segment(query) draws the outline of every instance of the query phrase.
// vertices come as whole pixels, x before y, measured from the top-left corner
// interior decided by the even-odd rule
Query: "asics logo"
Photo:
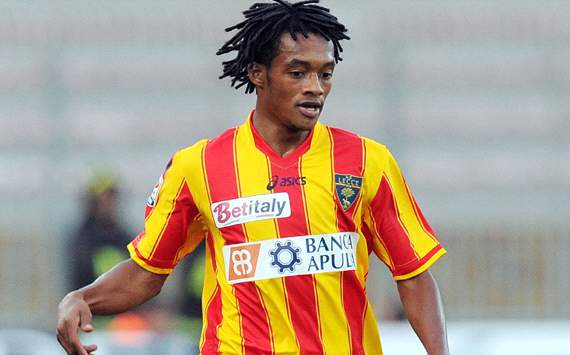
[[[306,185],[307,181],[305,176],[291,176],[281,177],[275,174],[271,179],[267,185],[267,190],[271,191],[275,189],[275,187],[280,186],[280,187],[300,185]]]

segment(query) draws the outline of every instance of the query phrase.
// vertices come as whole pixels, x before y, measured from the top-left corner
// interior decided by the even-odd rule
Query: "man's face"
[[[271,118],[277,121],[291,131],[307,131],[312,129],[316,123],[323,109],[325,100],[332,87],[332,79],[335,63],[334,59],[333,44],[319,35],[311,34],[306,39],[302,34],[298,34],[296,41],[286,32],[281,37],[278,54],[273,60],[269,69],[264,68],[266,81],[263,87],[258,89],[258,99],[262,101]]]

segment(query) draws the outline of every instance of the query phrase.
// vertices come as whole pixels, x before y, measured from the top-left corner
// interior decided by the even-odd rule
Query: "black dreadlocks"
[[[307,38],[309,33],[318,34],[333,43],[335,63],[341,61],[340,54],[343,50],[339,40],[350,39],[346,34],[347,30],[343,24],[339,23],[337,18],[331,14],[329,9],[314,4],[319,3],[319,0],[308,0],[292,3],[285,0],[273,0],[277,3],[255,3],[247,10],[243,12],[246,20],[225,29],[226,33],[235,30],[240,30],[216,52],[220,55],[235,51],[239,52],[234,59],[223,62],[223,74],[218,78],[232,77],[231,85],[237,89],[247,84],[245,93],[253,93],[256,87],[248,80],[248,67],[253,63],[258,63],[270,67],[271,62],[278,53],[279,41],[282,34],[288,32],[295,41],[299,32]]]

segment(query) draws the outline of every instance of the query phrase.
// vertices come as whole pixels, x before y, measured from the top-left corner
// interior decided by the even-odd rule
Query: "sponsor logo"
[[[298,275],[304,275],[328,272],[338,272],[356,269],[356,251],[359,235],[353,232],[342,232],[329,234],[303,236],[259,241],[259,242],[230,245],[223,247],[223,253],[227,279],[230,284],[242,282],[251,281]]]
[[[301,262],[298,255],[301,249],[292,247],[292,241],[287,241],[283,246],[280,242],[276,242],[276,249],[270,252],[270,254],[273,258],[271,265],[279,268],[279,272],[282,273],[287,269],[293,273],[295,265]]]
[[[156,184],[146,202],[147,206],[151,207],[152,208],[155,206],[157,202],[160,189],[162,187],[164,180],[163,181],[163,176],[161,175],[158,182]]]
[[[335,181],[336,193],[339,200],[344,211],[349,210],[356,200],[360,192],[362,184],[362,177],[355,176],[348,174],[335,174]]]
[[[271,191],[275,189],[275,187],[279,186],[281,187],[301,185],[306,185],[307,180],[305,176],[291,176],[281,177],[275,174],[271,179],[267,185],[267,190]]]
[[[356,265],[355,250],[356,252],[356,242],[358,238],[358,234],[345,233],[341,234],[332,235],[328,238],[307,238],[305,242],[306,246],[306,251],[309,257],[307,271],[322,272],[345,269],[354,270]]]
[[[244,244],[231,247],[229,251],[229,272],[228,281],[234,281],[250,278],[254,276],[256,271],[260,247],[260,243],[256,243],[252,244]]]
[[[283,218],[291,216],[291,209],[289,197],[287,193],[277,193],[273,194],[259,195],[217,202],[212,204],[211,208],[215,224],[219,228],[227,227],[233,225],[262,220],[276,218]]]

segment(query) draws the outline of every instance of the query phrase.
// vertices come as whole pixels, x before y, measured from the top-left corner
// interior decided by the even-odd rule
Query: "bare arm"
[[[149,300],[159,293],[168,275],[154,274],[142,268],[133,261],[129,259],[122,262],[87,286],[66,295],[59,305],[57,332],[57,338],[68,354],[74,354],[87,355],[96,350],[96,345],[81,345],[78,334],[79,329],[88,332],[93,330],[91,323],[92,314],[114,314],[126,311]]]
[[[449,351],[446,332],[445,319],[442,303],[438,287],[436,281],[428,270],[413,278],[406,280],[398,281],[397,285],[399,294],[408,319],[410,323],[426,349],[429,355],[448,355]]]

